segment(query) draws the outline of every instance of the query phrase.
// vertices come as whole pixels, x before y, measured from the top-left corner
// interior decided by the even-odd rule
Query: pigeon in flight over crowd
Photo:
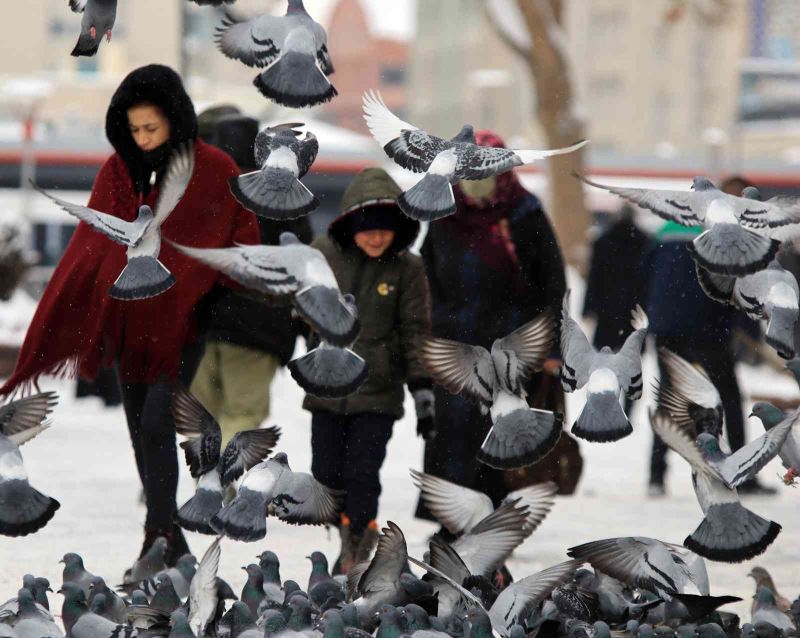
[[[74,13],[82,13],[81,30],[79,38],[71,54],[76,57],[81,56],[91,57],[96,54],[103,37],[110,43],[113,29],[116,20],[117,0],[68,0],[70,8]]]
[[[425,175],[421,181],[400,196],[397,203],[408,216],[421,221],[433,221],[455,213],[455,203],[452,185],[461,180],[479,180],[506,172],[515,167],[535,162],[551,156],[574,152],[589,142],[584,140],[565,148],[546,150],[523,150],[480,146],[475,143],[474,128],[470,125],[464,125],[459,133],[450,140],[439,138],[400,119],[389,110],[378,92],[366,92],[363,99],[364,118],[371,133],[390,158],[403,168]]]
[[[327,77],[335,71],[327,47],[327,35],[323,27],[314,21],[305,10],[302,0],[288,0],[287,13],[283,16],[261,15],[248,20],[240,20],[229,14],[217,29],[216,42],[223,54],[248,66],[263,69],[253,83],[264,96],[282,105],[296,108],[310,106],[330,101],[338,93]]]
[[[783,479],[787,485],[794,485],[795,480],[800,474],[800,425],[795,424],[788,433],[785,440],[778,453],[784,467],[787,471]],[[757,402],[752,406],[751,415],[757,417],[767,431],[771,431],[784,422],[787,415],[775,406],[767,402]]]

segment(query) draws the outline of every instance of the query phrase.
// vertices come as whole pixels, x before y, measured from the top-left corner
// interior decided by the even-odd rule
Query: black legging
[[[145,524],[146,529],[169,530],[173,525],[177,509],[176,498],[179,471],[174,421],[171,414],[172,382],[163,378],[151,384],[120,382],[121,393],[138,472],[144,490],[147,513]],[[179,379],[184,386],[189,387],[202,354],[202,345],[193,343],[184,350]]]
[[[700,364],[716,387],[720,395],[724,411],[726,432],[731,451],[739,450],[744,444],[744,419],[742,411],[742,399],[735,372],[735,361],[729,344],[721,344],[697,346],[682,339],[666,337],[657,337],[656,341],[657,347],[666,347],[690,362]],[[666,470],[666,454],[667,448],[660,438],[654,435],[650,471],[650,481],[659,483],[663,481]],[[664,370],[660,369],[661,383],[668,383]]]

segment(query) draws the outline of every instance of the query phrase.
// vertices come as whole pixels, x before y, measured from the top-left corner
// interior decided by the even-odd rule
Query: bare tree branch
[[[497,0],[485,0],[483,7],[484,14],[487,21],[495,33],[508,48],[523,59],[527,59],[530,51],[517,40],[512,35],[499,19],[499,10]],[[516,9],[516,0],[505,0],[512,4],[514,9]]]

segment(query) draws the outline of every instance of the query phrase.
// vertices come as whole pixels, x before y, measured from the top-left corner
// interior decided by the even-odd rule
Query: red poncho
[[[165,293],[147,300],[123,301],[112,299],[107,292],[126,264],[126,247],[116,243],[80,222],[45,291],[26,335],[13,375],[0,390],[0,394],[8,394],[36,381],[41,374],[71,375],[78,371],[83,378],[93,379],[101,366],[117,361],[122,378],[131,382],[151,382],[163,374],[173,377],[178,373],[184,343],[197,337],[196,304],[221,277],[218,273],[179,253],[166,241],[162,242],[159,260],[175,275],[176,284]],[[226,154],[198,140],[195,147],[196,158],[195,171],[183,198],[161,228],[163,238],[194,247],[226,247],[234,243],[255,244],[260,239],[254,215],[241,207],[229,193],[228,178],[239,174],[236,165]],[[107,160],[98,173],[88,207],[131,220],[137,215],[140,196],[135,193],[128,170],[119,155],[115,154]],[[142,202],[154,207],[159,192],[155,188]]]

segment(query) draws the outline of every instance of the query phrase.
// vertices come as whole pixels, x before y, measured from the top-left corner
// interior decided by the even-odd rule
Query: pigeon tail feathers
[[[319,201],[313,193],[289,171],[273,168],[268,168],[229,179],[230,191],[240,204],[257,215],[270,219],[281,220],[297,219],[316,209],[319,205]]]
[[[148,256],[132,257],[110,289],[109,294],[112,298],[123,300],[140,300],[154,297],[170,289],[175,283],[175,276],[155,258]]]
[[[784,359],[791,359],[795,356],[794,341],[794,334],[798,313],[796,308],[789,308],[771,307],[769,315],[769,321],[767,327],[765,338],[768,345],[775,349],[779,356]]]
[[[456,208],[452,186],[448,178],[440,175],[426,174],[418,183],[408,190],[402,193],[398,199],[398,205],[407,216],[418,221],[434,221],[453,214]]]
[[[780,247],[780,241],[757,234],[736,224],[721,223],[715,225],[694,239],[688,246],[696,263],[713,273],[727,275],[741,276],[754,273],[765,268],[774,258]]]
[[[345,347],[353,343],[356,339],[360,330],[360,325],[357,318],[342,301],[340,293],[337,289],[323,286],[312,286],[296,294],[294,299],[295,307],[298,312],[324,340],[336,346]]]
[[[361,386],[368,376],[368,368],[365,360],[350,349],[325,347],[319,347],[289,362],[288,367],[293,378],[306,392],[314,396],[325,398],[342,398],[353,393]]]
[[[781,525],[760,517],[738,503],[711,504],[704,518],[695,531],[684,540],[684,546],[699,555],[710,560],[731,563],[739,563],[762,554],[775,539],[781,530]]]
[[[266,501],[262,494],[244,487],[240,487],[236,498],[213,517],[210,524],[215,531],[235,540],[251,542],[263,539],[266,535]]]
[[[55,513],[60,507],[60,503],[36,490],[23,480],[12,479],[0,483],[0,535],[15,537],[28,535],[37,531],[45,526],[53,517]]]
[[[563,417],[561,414],[526,408],[519,408],[508,413],[497,419],[477,454],[477,460],[496,469],[510,470],[523,468],[537,463],[555,447],[561,437]]]
[[[620,404],[617,394],[613,392],[600,392],[596,393],[588,392],[586,403],[582,411],[571,430],[574,435],[587,441],[600,443],[617,441],[631,434],[633,430],[632,426]]]
[[[177,512],[177,520],[180,526],[187,530],[208,535],[217,535],[211,524],[213,517],[219,513],[223,506],[222,491],[219,492],[198,487],[193,497],[188,500]]]
[[[254,79],[254,86],[266,97],[282,105],[295,108],[317,105],[332,100],[338,93],[317,65],[316,56],[295,51],[288,51],[275,62]]]
[[[71,53],[71,56],[76,57],[92,57],[98,52],[101,39],[102,38],[92,39],[88,33],[82,33],[79,37],[77,42]]]

